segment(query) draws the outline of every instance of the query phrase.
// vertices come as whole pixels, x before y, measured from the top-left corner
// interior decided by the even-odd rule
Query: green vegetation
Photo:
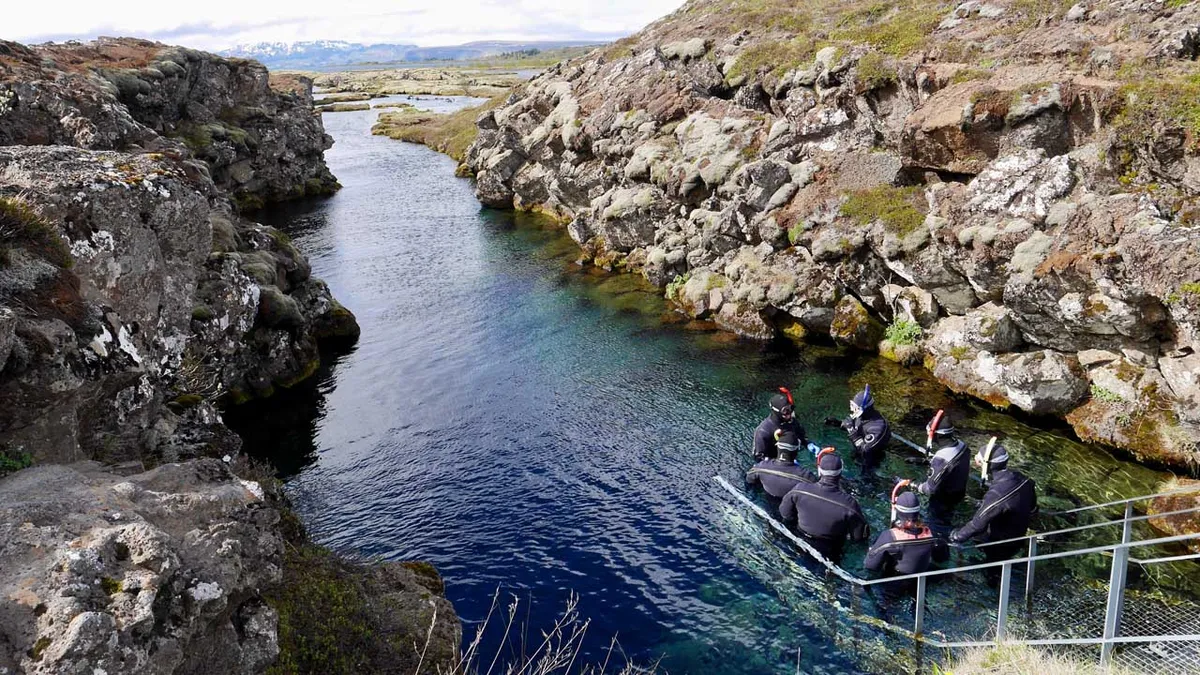
[[[499,106],[506,97],[498,96],[478,107],[468,108],[448,114],[438,114],[407,109],[380,115],[378,122],[372,128],[372,133],[403,141],[422,144],[448,155],[460,163],[465,160],[466,151],[478,135],[478,129],[475,123],[481,113]]]
[[[0,476],[27,468],[33,464],[33,458],[29,453],[21,452],[16,452],[0,449]]]
[[[894,64],[890,62],[881,54],[877,52],[867,52],[858,62],[856,70],[858,82],[867,91],[877,89],[897,81],[898,77],[898,72]]]
[[[801,237],[809,224],[805,221],[800,221],[787,230],[788,243],[794,246]]]
[[[1124,104],[1112,123],[1120,140],[1132,146],[1155,143],[1158,133],[1163,126],[1181,129],[1187,134],[1189,149],[1200,149],[1200,73],[1177,78],[1150,77],[1148,73],[1142,72],[1135,76],[1121,89]]]
[[[19,198],[0,198],[0,269],[11,264],[11,249],[20,248],[61,268],[70,268],[73,262],[66,244],[50,224],[44,219],[25,200]]]
[[[278,632],[280,651],[277,661],[267,672],[271,675],[306,672],[315,673],[356,673],[365,659],[364,655],[378,651],[366,598],[361,589],[343,572],[343,564],[328,550],[306,543],[287,547],[284,564],[284,578],[289,581],[268,597],[268,602],[279,614]]]
[[[992,72],[986,70],[971,68],[965,68],[956,72],[950,79],[951,84],[957,84],[970,81],[981,80],[989,80],[992,76]]]
[[[102,577],[100,580],[100,584],[103,591],[109,596],[122,592],[123,588],[122,583],[114,579],[107,577]]]
[[[923,223],[925,205],[923,188],[919,186],[899,187],[886,185],[849,193],[840,213],[865,226],[877,221],[881,222],[885,228],[899,236],[907,235]]]
[[[899,57],[908,55],[924,47],[930,35],[954,3],[921,1],[904,3],[884,1],[861,5],[844,15],[838,23],[838,28],[831,33],[831,39],[869,44],[882,53]]]
[[[41,637],[36,642],[27,655],[34,661],[38,661],[40,660],[45,649],[51,645],[52,641],[49,637]]]
[[[213,320],[215,317],[213,310],[206,305],[199,305],[193,308],[191,318],[195,321],[205,322]]]
[[[690,277],[690,275],[686,274],[684,275],[676,275],[674,279],[666,286],[665,293],[665,297],[670,300],[677,300],[679,293]]]
[[[1184,295],[1200,295],[1200,282],[1186,282],[1179,287],[1179,291]]]
[[[916,345],[923,333],[921,326],[915,322],[901,318],[897,318],[885,328],[885,338],[895,346],[907,346]]]
[[[1117,393],[1093,383],[1090,388],[1092,398],[1103,403],[1121,403],[1125,401],[1124,397]]]
[[[949,349],[949,354],[956,362],[960,362],[969,358],[971,354],[971,351],[969,347],[965,345],[957,345]]]
[[[756,43],[742,52],[727,74],[728,80],[751,76],[758,73],[767,73],[777,76],[782,75],[813,59],[816,50],[814,44],[806,38],[800,37],[789,40],[771,41],[763,41]]]

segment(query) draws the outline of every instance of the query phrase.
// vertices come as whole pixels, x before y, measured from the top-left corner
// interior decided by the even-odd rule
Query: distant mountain
[[[406,44],[365,44],[340,41],[321,40],[294,43],[268,42],[242,45],[220,52],[221,55],[258,60],[271,69],[319,69],[368,63],[392,63],[403,62],[473,60],[521,52],[531,53],[595,43],[584,41],[480,41],[451,46],[428,47]]]

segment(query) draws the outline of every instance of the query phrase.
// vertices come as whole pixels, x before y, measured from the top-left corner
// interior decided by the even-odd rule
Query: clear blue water
[[[470,638],[498,588],[521,598],[532,636],[555,620],[571,593],[580,594],[580,614],[591,619],[583,657],[601,661],[614,634],[630,658],[681,673],[808,672],[885,672],[913,667],[910,646],[851,614],[879,615],[872,601],[827,580],[728,498],[711,479],[719,473],[737,481],[748,460],[749,439],[775,386],[791,386],[809,432],[846,450],[846,441],[819,425],[825,415],[842,415],[851,393],[868,380],[903,433],[915,438],[927,408],[950,405],[960,412],[970,442],[1001,432],[1023,468],[1038,479],[1047,505],[1149,492],[1160,475],[1012,418],[951,398],[922,372],[832,350],[740,341],[681,321],[635,277],[597,275],[574,264],[575,247],[562,233],[526,216],[480,209],[469,180],[453,178],[454,162],[423,147],[369,135],[373,112],[326,114],[325,125],[337,142],[326,158],[345,187],[335,197],[272,214],[269,219],[288,230],[339,299],[356,313],[364,331],[355,351],[331,361],[305,386],[228,414],[252,452],[270,456],[289,479],[288,488],[315,539],[336,549],[389,559],[428,559],[440,569]],[[986,613],[996,600],[976,577],[940,584],[930,605],[930,624],[946,628]],[[878,530],[886,518],[885,485],[863,483],[850,465],[851,485]],[[883,474],[919,475],[899,451],[884,465]],[[846,566],[857,568],[863,546],[848,551]],[[440,99],[429,107],[450,110],[464,101]],[[484,644],[501,650],[495,634]]]

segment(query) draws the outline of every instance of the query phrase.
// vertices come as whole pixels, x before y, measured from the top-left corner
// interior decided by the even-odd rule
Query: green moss
[[[920,325],[912,321],[906,319],[898,318],[886,327],[885,332],[885,339],[897,346],[908,346],[915,345],[920,339],[923,332]]]
[[[957,345],[950,348],[949,355],[958,362],[968,359],[970,357],[971,351],[969,347],[965,345]]]
[[[194,407],[203,402],[203,397],[196,394],[184,394],[177,397],[170,402],[169,405],[181,409],[186,409]]]
[[[917,186],[907,187],[896,187],[886,185],[849,193],[841,208],[842,215],[848,217],[865,226],[877,221],[882,223],[888,230],[900,236],[904,236],[912,232],[924,222],[924,208],[923,188]]]
[[[214,319],[215,315],[212,309],[205,305],[199,305],[193,308],[191,318],[195,321],[207,322]]]
[[[35,643],[27,655],[34,661],[40,661],[44,651],[49,647],[52,641],[49,637],[40,637]]]
[[[103,591],[109,596],[122,592],[123,588],[122,583],[114,579],[107,577],[102,577],[100,580],[100,584]]]
[[[1124,397],[1119,394],[1098,385],[1092,384],[1090,389],[1092,398],[1103,403],[1121,403],[1125,401]]]
[[[1185,295],[1200,295],[1200,282],[1186,282],[1179,287],[1179,292]]]
[[[0,267],[11,265],[11,250],[19,248],[60,268],[70,268],[74,264],[66,244],[57,231],[26,202],[18,198],[0,198]]]
[[[863,89],[868,91],[880,88],[896,82],[898,78],[898,72],[894,64],[886,59],[883,55],[877,52],[869,52],[859,60],[856,68],[857,78]]]
[[[379,639],[372,627],[367,598],[360,587],[344,572],[342,563],[330,551],[305,543],[298,546],[287,546],[284,562],[284,585],[267,596],[267,601],[278,613],[279,658],[267,672],[271,675],[298,673],[319,673],[334,674],[359,672],[364,655],[378,651],[375,642]]]

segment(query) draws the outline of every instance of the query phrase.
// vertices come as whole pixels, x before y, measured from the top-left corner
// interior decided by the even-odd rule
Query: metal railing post
[[[925,608],[926,590],[926,577],[922,576],[917,578],[917,586],[914,621],[914,634],[920,637],[923,633],[923,628]]]
[[[1035,558],[1037,554],[1037,538],[1032,536],[1029,540],[1028,551],[1028,556],[1030,559],[1027,564],[1026,578],[1025,583],[1025,601],[1027,609],[1031,606],[1035,572]]]
[[[1007,562],[1002,565],[1002,574],[1000,582],[1000,594],[997,618],[996,636],[995,641],[999,643],[1005,640],[1007,636],[1007,618],[1011,585],[1011,576],[1013,563]]]
[[[1110,665],[1114,646],[1113,640],[1119,632],[1127,574],[1129,551],[1128,547],[1114,549],[1110,578],[1108,598],[1106,608],[1103,638],[1101,649],[1101,664],[1105,666]],[[1128,544],[1132,537],[1132,527],[1133,505],[1131,501],[1125,505],[1125,510],[1121,544]]]

